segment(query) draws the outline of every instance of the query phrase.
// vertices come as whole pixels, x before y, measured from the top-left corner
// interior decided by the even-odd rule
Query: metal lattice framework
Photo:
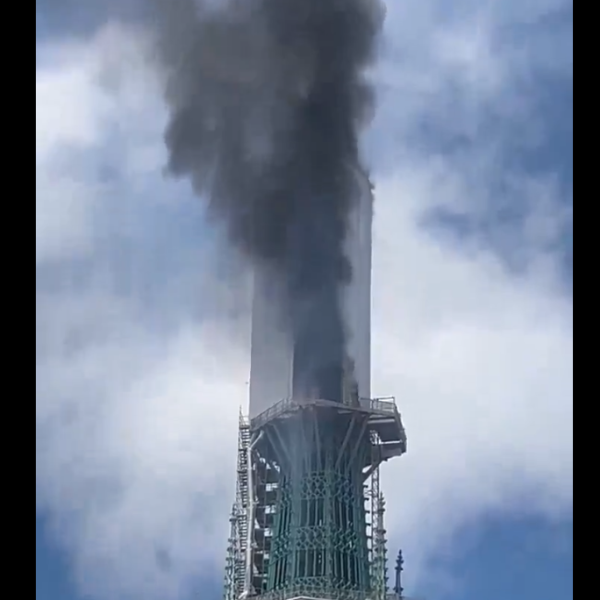
[[[371,478],[371,487],[370,491],[371,501],[371,517],[372,521],[371,528],[371,584],[374,598],[381,599],[385,598],[388,590],[387,553],[387,547],[386,532],[384,524],[385,506],[385,500],[380,488],[380,469],[376,467]],[[376,434],[372,433],[372,446],[375,450],[378,446],[379,440]]]
[[[319,400],[287,400],[273,407],[249,423],[242,419],[240,423],[237,500],[232,514],[232,529],[225,579],[225,600],[253,597],[259,600],[289,600],[295,598],[338,600],[387,600],[395,596],[388,593],[386,535],[383,521],[385,506],[379,483],[379,467],[384,460],[401,455],[406,451],[406,437],[394,400],[356,400],[343,404]]]
[[[361,439],[350,451],[339,452],[344,440],[346,427],[331,420],[323,422],[317,411],[306,411],[267,430],[270,443],[263,451],[272,454],[283,474],[279,493],[268,581],[265,592],[279,594],[292,589],[301,591],[306,597],[323,598],[332,592],[368,592],[370,588],[362,468],[370,452],[370,446]],[[279,440],[286,440],[285,446]]]
[[[248,511],[250,504],[248,479],[249,463],[251,459],[249,451],[250,445],[250,421],[240,414],[239,426],[236,501],[233,507],[230,519],[231,529],[226,563],[224,589],[224,600],[238,600],[244,590],[246,566],[248,531]]]

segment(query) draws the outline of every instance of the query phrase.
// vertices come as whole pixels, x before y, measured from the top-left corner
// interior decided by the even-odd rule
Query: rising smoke
[[[210,215],[224,224],[232,243],[255,265],[264,264],[281,279],[285,291],[283,311],[295,341],[295,388],[318,390],[322,397],[339,398],[342,367],[345,359],[347,334],[342,311],[343,289],[353,275],[344,250],[350,215],[357,197],[356,169],[360,167],[358,136],[372,105],[372,94],[363,74],[372,60],[383,14],[378,0],[242,0],[216,6],[189,0],[155,0],[160,11],[160,50],[168,74],[166,94],[171,116],[166,134],[171,175],[191,177],[196,193],[208,199]]]

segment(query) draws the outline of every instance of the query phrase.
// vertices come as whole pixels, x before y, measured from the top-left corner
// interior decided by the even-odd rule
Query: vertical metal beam
[[[348,463],[347,468],[352,465],[353,465],[361,446],[365,444],[365,436],[368,425],[368,418],[364,418],[363,424],[360,430],[360,434],[358,435]]]
[[[343,457],[350,439],[352,433],[356,424],[356,416],[353,416],[351,420],[350,424],[347,429],[342,445],[340,449],[338,457],[334,469],[339,469],[341,461]]]

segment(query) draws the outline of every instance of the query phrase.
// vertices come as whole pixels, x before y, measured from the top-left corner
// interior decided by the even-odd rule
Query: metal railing
[[[319,401],[319,399],[311,398],[294,398],[290,397],[284,399],[273,405],[250,421],[253,429],[259,428],[266,423],[290,411],[295,408],[299,408],[305,405]],[[395,397],[391,396],[387,397],[381,397],[372,399],[368,398],[358,398],[358,407],[364,410],[383,413],[396,414],[398,411]],[[327,402],[323,399],[322,402]]]
[[[298,401],[291,398],[286,398],[273,405],[251,420],[251,427],[254,429],[258,428],[277,417],[287,412],[295,406],[299,405]]]
[[[397,412],[397,406],[396,402],[395,397],[389,396],[391,397],[383,397],[371,399],[364,398],[360,398],[359,400],[360,406],[366,408],[369,410],[380,412],[386,412],[393,413]]]

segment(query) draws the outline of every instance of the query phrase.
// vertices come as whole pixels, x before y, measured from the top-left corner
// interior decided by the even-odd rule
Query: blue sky
[[[572,484],[573,4],[567,0],[406,0],[389,3],[381,58],[373,74],[379,100],[377,116],[364,139],[364,153],[376,183],[373,357],[374,395],[396,394],[409,431],[410,454],[383,470],[391,556],[404,547],[407,591],[424,600],[565,600],[573,597]],[[63,0],[36,0],[36,600],[178,600],[219,598],[229,504],[233,498],[237,415],[247,396],[248,283],[185,182],[162,178],[166,155],[161,141],[165,117],[147,29],[130,19],[129,3],[101,0],[85,4]]]

